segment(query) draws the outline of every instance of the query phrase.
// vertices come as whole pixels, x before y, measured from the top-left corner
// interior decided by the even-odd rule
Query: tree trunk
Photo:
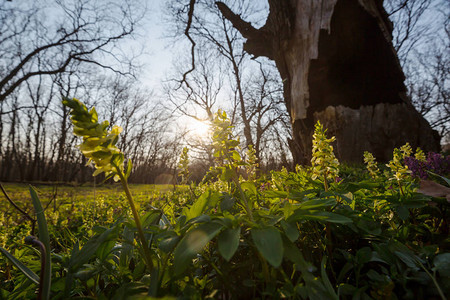
[[[320,120],[327,125],[334,126],[330,130],[337,138],[336,151],[339,159],[350,162],[361,162],[363,151],[370,151],[380,160],[389,160],[393,149],[408,141],[413,148],[419,146],[425,150],[439,151],[439,137],[419,113],[414,109],[406,95],[404,76],[395,51],[392,45],[392,25],[388,18],[380,0],[328,0],[316,1],[294,0],[269,0],[270,12],[265,24],[261,29],[256,29],[242,19],[221,2],[216,2],[222,13],[247,40],[243,49],[255,56],[265,56],[275,61],[283,81],[284,97],[293,125],[293,140],[289,142],[295,163],[308,163],[311,155],[311,140],[315,121]]]

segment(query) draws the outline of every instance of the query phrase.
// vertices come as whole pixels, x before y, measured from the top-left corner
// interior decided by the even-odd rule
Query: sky
[[[171,39],[165,36],[165,28],[163,10],[164,4],[168,1],[162,0],[152,0],[149,9],[148,20],[144,26],[146,27],[143,33],[148,37],[142,36],[142,42],[145,46],[145,53],[144,67],[141,81],[146,85],[151,86],[156,86],[160,85],[161,81],[164,80],[171,67],[172,61],[174,56],[172,47],[170,47]]]
[[[166,17],[163,12],[167,0],[151,0],[149,6],[148,20],[144,22],[144,29],[140,29],[140,35],[143,35],[139,38],[138,42],[144,45],[145,54],[142,58],[142,62],[144,65],[141,79],[142,83],[152,88],[156,88],[160,87],[162,82],[166,80],[172,66],[172,60],[176,57],[173,45],[173,39],[167,36],[167,24],[165,19]]]

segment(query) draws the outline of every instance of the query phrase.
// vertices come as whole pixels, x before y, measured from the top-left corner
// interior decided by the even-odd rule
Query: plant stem
[[[419,260],[415,260],[420,266],[427,274],[432,280],[437,289],[439,294],[443,300],[448,299],[445,296],[438,283],[436,280],[435,276],[432,275]]]
[[[28,244],[39,247],[39,249],[41,253],[41,270],[40,274],[39,287],[37,297],[39,300],[43,299],[44,279],[44,275],[46,271],[46,255],[47,257],[46,251],[47,251],[44,244],[34,236],[29,236],[25,238],[25,242]]]
[[[398,179],[398,183],[401,194],[403,197],[405,196],[402,186],[399,180]]]
[[[31,235],[34,235],[36,220],[31,217],[28,213],[23,210],[11,199],[2,185],[3,184],[0,184],[0,188],[8,202],[16,209],[27,219],[31,221],[32,225]]]
[[[143,249],[146,262],[148,267],[150,271],[153,269],[153,263],[151,257],[150,251],[146,242],[146,241],[139,216],[128,185],[127,180],[122,173],[119,168],[115,168],[117,169],[117,173],[119,176],[129,204],[133,215],[138,232],[139,239]]]
[[[248,214],[251,221],[254,221],[252,211],[250,208],[244,192],[243,191],[238,178],[238,175],[235,169],[234,168],[232,169],[233,175],[233,180],[237,187],[239,191],[243,202]],[[225,155],[229,163],[231,164],[232,160],[227,150],[225,153]],[[228,149],[228,145],[226,144],[227,149]]]

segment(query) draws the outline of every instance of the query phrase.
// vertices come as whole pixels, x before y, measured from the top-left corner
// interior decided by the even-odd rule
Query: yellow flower
[[[180,169],[180,173],[179,175],[181,178],[181,184],[188,184],[189,172],[188,165],[189,167],[188,147],[184,147],[179,161],[178,168]]]
[[[333,146],[330,144],[335,141],[335,137],[327,138],[326,135],[326,130],[324,130],[322,125],[319,120],[315,126],[315,131],[313,137],[312,157],[311,161],[312,167],[312,179],[321,178],[327,179],[329,178],[333,179],[338,176],[339,168],[339,162],[336,158],[333,151]]]
[[[415,158],[419,161],[425,162],[426,161],[426,157],[424,152],[423,152],[421,148],[417,147],[419,148],[416,149]]]
[[[368,170],[371,177],[375,179],[376,178],[378,177],[379,171],[379,170],[374,157],[371,152],[365,151],[364,154],[364,163],[366,163],[367,170]]]
[[[74,134],[83,138],[83,142],[78,146],[85,157],[89,159],[88,164],[93,162],[96,169],[94,176],[104,172],[106,177],[113,176],[116,181],[119,179],[117,172],[123,172],[124,168],[124,155],[116,146],[119,134],[122,132],[122,127],[114,125],[108,132],[109,121],[105,121],[101,123],[98,122],[98,116],[94,107],[89,111],[83,103],[77,99],[63,98],[63,104],[71,109],[71,120],[74,127]],[[131,164],[129,161],[129,169],[125,176],[129,175]]]
[[[401,149],[395,148],[393,152],[393,158],[386,166],[390,168],[393,174],[393,177],[389,179],[391,180],[395,180],[400,181],[406,178],[407,178],[408,174],[411,173],[407,166],[402,163],[406,153],[405,154],[405,150],[404,145]],[[402,150],[403,147],[403,152]]]
[[[402,156],[403,159],[410,156],[412,153],[412,149],[408,142],[406,144],[400,147],[400,149]]]
[[[249,181],[250,180],[255,180],[256,178],[256,174],[259,166],[257,157],[256,156],[256,152],[252,145],[249,145],[247,152],[246,167],[246,169]]]

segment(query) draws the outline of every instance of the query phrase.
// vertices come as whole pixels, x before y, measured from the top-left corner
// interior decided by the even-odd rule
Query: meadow
[[[37,222],[35,226],[5,200],[1,201],[0,296],[6,299],[68,299],[412,299],[447,299],[450,292],[449,186],[450,158],[438,153],[424,153],[419,149],[414,150],[407,144],[394,150],[392,160],[387,164],[378,164],[369,152],[364,155],[365,166],[348,166],[339,163],[333,153],[334,138],[328,138],[322,125],[317,122],[313,143],[311,166],[298,166],[291,173],[285,169],[260,174],[251,148],[244,154],[239,152],[239,141],[233,138],[231,125],[225,113],[218,112],[214,121],[213,143],[217,163],[199,184],[189,182],[189,150],[184,150],[179,163],[182,186],[145,186],[129,185],[126,180],[133,169],[115,145],[120,129],[98,123],[95,110],[89,111],[75,99],[65,101],[71,107],[75,133],[84,138],[79,150],[95,164],[97,171],[117,180],[120,184],[87,187],[37,186],[26,191],[23,185],[11,184],[5,185],[11,198]]]

